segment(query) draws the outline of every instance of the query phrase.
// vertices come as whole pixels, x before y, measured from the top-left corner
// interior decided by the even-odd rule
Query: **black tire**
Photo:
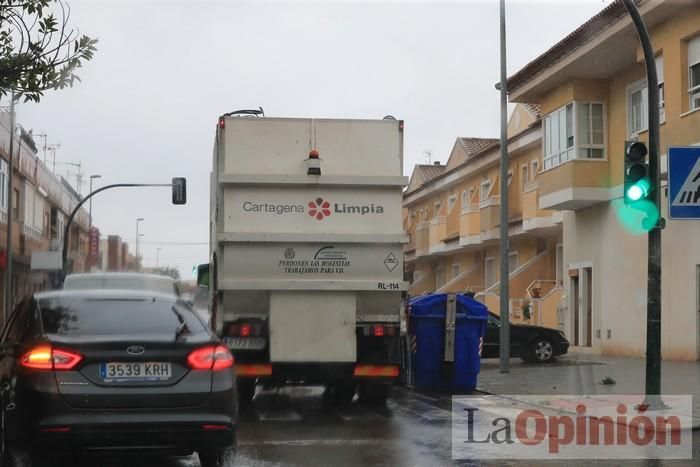
[[[243,407],[247,407],[251,406],[255,395],[256,385],[256,379],[239,379],[237,382],[237,390],[238,394],[239,406]]]
[[[218,467],[233,466],[236,452],[235,446],[229,448],[214,450],[202,450],[197,452],[201,467]]]
[[[356,392],[357,388],[357,384],[353,382],[341,382],[343,383],[338,383],[332,386],[332,399],[335,404],[341,406],[346,406],[351,404]]]
[[[526,361],[534,363],[548,363],[553,361],[555,357],[554,352],[554,347],[550,339],[542,337],[537,337],[531,341],[526,351],[526,355],[522,358]]]
[[[368,382],[360,384],[358,391],[359,400],[363,403],[368,405],[381,406],[385,405],[389,396],[390,384],[388,383],[370,383]]]

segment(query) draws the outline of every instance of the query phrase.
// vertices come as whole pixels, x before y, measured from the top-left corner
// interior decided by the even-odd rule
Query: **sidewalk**
[[[483,360],[477,386],[477,390],[496,395],[602,395],[622,395],[643,394],[645,385],[645,360],[634,358],[618,358],[587,354],[571,353],[550,364],[527,364],[518,359],[511,359],[510,374],[500,374],[498,359]],[[662,393],[672,395],[693,395],[693,429],[700,428],[700,362],[688,362],[662,361]],[[616,384],[604,385],[599,382],[606,377],[614,378]]]

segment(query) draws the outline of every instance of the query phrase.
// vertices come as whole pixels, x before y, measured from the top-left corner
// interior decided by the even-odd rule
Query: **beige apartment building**
[[[643,55],[634,29],[621,1],[614,2],[508,79],[509,101],[519,104],[509,121],[509,142],[511,182],[509,186],[511,246],[511,316],[517,322],[521,302],[529,300],[536,315],[530,319],[563,329],[574,345],[607,355],[644,356],[646,324],[646,236],[622,201],[624,146],[626,140],[647,140],[647,93]],[[405,197],[406,228],[412,240],[405,253],[412,293],[471,288],[477,290],[492,310],[497,311],[498,243],[498,143],[459,138],[446,166],[417,166]],[[667,148],[672,145],[700,145],[700,0],[642,0],[639,5],[652,37],[660,86],[662,188],[667,181]],[[662,354],[665,359],[700,360],[700,221],[667,220],[662,247]],[[661,216],[668,217],[666,191],[662,189]],[[484,148],[475,148],[469,141],[480,141]]]

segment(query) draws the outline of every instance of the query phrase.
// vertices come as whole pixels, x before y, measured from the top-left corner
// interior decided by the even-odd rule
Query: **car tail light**
[[[372,334],[376,337],[381,337],[385,335],[385,330],[383,325],[374,325],[373,328],[373,332]]]
[[[210,424],[204,424],[206,425],[202,425],[202,429],[206,431],[222,431],[229,430],[232,428],[226,425]]]
[[[211,370],[216,371],[225,369],[233,366],[234,360],[232,355],[227,347],[222,345],[216,346],[208,346],[193,351],[188,355],[187,360],[189,367],[194,370]]]
[[[34,348],[22,356],[20,360],[21,366],[32,369],[41,370],[71,370],[77,366],[82,360],[83,356],[77,353],[65,350],[57,349],[52,349],[52,347],[44,345]]]
[[[249,337],[251,334],[251,328],[250,324],[242,324],[240,327],[239,333],[241,337]]]

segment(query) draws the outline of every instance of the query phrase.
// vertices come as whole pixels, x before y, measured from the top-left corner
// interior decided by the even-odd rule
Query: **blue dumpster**
[[[411,348],[413,382],[416,388],[457,393],[471,391],[475,389],[480,368],[480,352],[486,330],[488,311],[485,305],[467,296],[455,295],[456,314],[452,328],[447,318],[448,294],[434,294],[414,298],[409,303],[410,307],[409,330],[413,344]],[[452,331],[454,345],[446,347],[446,335]]]

